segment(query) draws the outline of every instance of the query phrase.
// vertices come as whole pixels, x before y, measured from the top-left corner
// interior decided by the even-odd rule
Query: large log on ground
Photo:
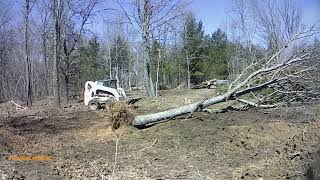
[[[228,80],[221,80],[214,79],[206,81],[205,81],[197,85],[195,85],[191,88],[194,89],[198,89],[207,88],[211,89],[209,88],[214,87],[218,85],[226,85],[228,84]]]
[[[278,82],[280,80],[278,79],[274,79],[268,82],[251,87],[238,91],[237,90],[241,87],[248,82],[251,77],[249,77],[249,78],[224,94],[219,96],[218,96],[191,104],[176,108],[165,111],[152,114],[136,116],[132,123],[132,125],[137,127],[149,125],[162,122],[173,118],[177,116],[203,110],[209,106],[230,100],[233,100],[242,95],[258,91]],[[243,103],[248,104],[252,106],[257,106],[256,104],[248,103],[242,101]],[[273,107],[275,106],[261,106],[267,108]]]
[[[141,126],[148,125],[161,122],[167,120],[167,119],[171,119],[179,115],[185,114],[192,113],[201,109],[203,109],[211,105],[219,103],[226,101],[228,97],[227,95],[222,95],[210,99],[199,102],[169,110],[153,114],[137,116],[132,123],[133,126]]]
[[[286,43],[284,47],[274,54],[271,58],[266,61],[258,61],[259,63],[254,62],[241,72],[238,78],[231,83],[227,92],[222,95],[201,101],[196,103],[161,112],[152,114],[136,116],[131,125],[138,126],[144,126],[164,121],[183,114],[192,113],[196,111],[200,111],[209,106],[229,100],[236,100],[242,103],[255,107],[271,108],[280,105],[282,100],[275,96],[271,96],[280,91],[274,88],[281,87],[283,83],[286,83],[291,77],[298,77],[304,72],[310,71],[310,67],[299,69],[302,62],[309,59],[309,53],[303,54],[296,54],[292,56],[287,60],[273,63],[278,56],[288,47]],[[259,103],[239,98],[243,95],[261,90],[267,88],[271,88],[272,92],[265,96],[264,96],[267,100],[270,96],[281,102],[274,104],[265,104],[261,103],[262,98],[256,98]],[[287,92],[294,95],[298,92],[308,97],[310,96],[307,91],[296,90],[294,89],[286,89],[277,94],[282,96],[287,94]],[[288,68],[291,72],[288,74],[279,72],[283,71]],[[248,74],[247,70],[251,68],[252,69],[258,69]],[[222,81],[218,83],[229,83],[226,81]],[[299,36],[295,36],[296,39],[299,39]],[[287,43],[291,43],[294,40],[292,40]],[[265,101],[265,103],[270,103],[269,101]],[[292,88],[292,84],[288,84]],[[291,71],[296,69],[296,71],[292,72]],[[215,82],[217,80],[211,80]],[[294,96],[289,98],[294,98]]]
[[[216,80],[214,83],[214,85],[226,85],[230,82],[227,80]]]
[[[205,81],[199,84],[193,86],[192,89],[196,89],[209,88],[210,90],[211,86],[213,86],[216,81],[216,79],[212,79],[212,80]]]

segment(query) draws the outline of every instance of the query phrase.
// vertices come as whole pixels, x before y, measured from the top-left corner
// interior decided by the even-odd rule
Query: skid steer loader
[[[108,110],[109,106],[112,101],[122,101],[127,103],[128,104],[133,104],[140,100],[142,98],[137,98],[127,97],[125,91],[117,85],[117,80],[113,79],[108,79],[106,80],[101,80],[93,82],[94,81],[87,81],[85,84],[84,97],[84,101],[85,105],[88,105],[91,110],[105,109]]]

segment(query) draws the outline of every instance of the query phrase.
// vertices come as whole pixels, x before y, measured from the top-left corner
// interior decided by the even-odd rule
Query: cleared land
[[[263,110],[236,111],[219,114],[195,113],[188,119],[182,117],[141,130],[128,126],[122,126],[114,133],[111,129],[111,122],[108,118],[108,112],[100,111],[88,111],[86,107],[78,103],[74,103],[59,110],[49,103],[49,99],[37,102],[32,109],[16,112],[1,103],[0,140],[0,152],[2,157],[0,164],[0,176],[10,179],[102,179],[111,178],[114,165],[116,146],[115,133],[119,135],[117,161],[113,179],[257,179],[261,177],[265,179],[306,179],[316,173],[319,166],[320,134],[319,108],[315,105],[311,106]],[[138,103],[139,107],[134,109],[135,114],[144,114],[172,108],[202,99],[216,94],[213,90],[204,89],[200,90],[194,90],[188,94],[184,91],[178,90],[161,91],[161,96],[156,99],[145,98]],[[54,158],[50,161],[7,161],[8,155],[49,155]],[[9,119],[7,111],[11,112]]]

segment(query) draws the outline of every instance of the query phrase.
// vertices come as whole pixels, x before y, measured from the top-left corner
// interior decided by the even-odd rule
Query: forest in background
[[[148,96],[156,96],[159,89],[173,88],[183,83],[188,90],[192,84],[197,84],[209,79],[224,79],[233,80],[237,78],[246,67],[262,58],[270,58],[277,52],[297,33],[306,28],[299,9],[294,1],[286,0],[257,1],[233,0],[229,15],[230,21],[225,24],[225,28],[218,28],[211,34],[204,34],[204,24],[192,12],[191,2],[181,0],[154,0],[112,1],[112,6],[104,1],[98,0],[24,0],[13,5],[9,0],[0,1],[0,103],[16,98],[27,101],[29,107],[33,100],[48,96],[57,96],[57,103],[66,102],[75,97],[81,95],[85,82],[89,80],[93,81],[108,78],[117,79],[122,87],[128,90],[133,88],[146,89]],[[320,45],[318,38],[308,36],[292,46],[282,57],[278,56],[279,61],[307,44],[309,49],[315,49],[314,53],[319,53]],[[104,21],[98,25],[94,23],[102,19]],[[97,28],[103,35],[96,33]]]

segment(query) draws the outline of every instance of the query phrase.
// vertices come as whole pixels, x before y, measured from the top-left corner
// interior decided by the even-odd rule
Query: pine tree
[[[191,73],[190,79],[191,83],[198,83],[202,81],[205,75],[202,68],[203,66],[203,58],[201,58],[201,56],[203,49],[203,43],[204,33],[202,23],[201,21],[198,22],[193,14],[189,14],[186,19],[184,25],[184,31],[182,32],[183,46],[183,53],[187,59],[187,65],[189,73]]]
[[[229,44],[228,42],[226,33],[224,32],[219,28],[212,34],[211,40],[212,39],[211,49],[210,54],[210,58],[211,62],[210,62],[212,69],[213,74],[218,78],[227,78],[228,74],[228,61],[230,57],[229,49]]]
[[[96,38],[93,38],[89,40],[88,44],[80,49],[80,75],[81,87],[83,87],[84,83],[87,81],[93,81],[103,79],[106,77],[107,73],[107,67],[106,69],[107,64],[105,60],[103,58],[100,51],[100,44],[98,43]]]

